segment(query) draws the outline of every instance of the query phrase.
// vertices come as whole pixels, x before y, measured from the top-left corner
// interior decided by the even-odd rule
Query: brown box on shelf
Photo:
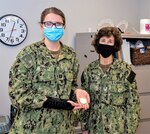
[[[139,48],[131,48],[130,51],[131,57],[131,61],[133,65],[143,65],[150,64],[150,46],[145,46],[147,47]]]

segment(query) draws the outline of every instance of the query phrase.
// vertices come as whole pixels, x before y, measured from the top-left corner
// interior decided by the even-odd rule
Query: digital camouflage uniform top
[[[88,66],[84,71],[82,77],[82,88],[88,91],[90,95],[91,99],[91,102],[90,109],[85,112],[82,113],[82,129],[85,130],[90,130],[90,134],[134,134],[136,129],[138,125],[140,108],[139,107],[140,102],[139,101],[139,96],[137,92],[137,86],[135,78],[135,74],[132,70],[130,66],[124,62],[114,59],[113,63],[110,66],[106,72],[103,72],[102,69],[99,64],[99,60],[97,60],[88,65]]]
[[[18,55],[15,62],[11,68],[10,73],[9,92],[10,96],[13,106],[18,107],[18,112],[12,126],[9,134],[74,134],[71,118],[72,116],[72,111],[51,109],[47,109],[42,107],[46,95],[47,96],[57,98],[65,99],[69,99],[71,91],[77,89],[77,83],[78,63],[75,52],[74,53],[73,49],[65,45],[61,44],[61,51],[58,59],[52,58],[50,51],[46,47],[43,41],[41,41],[24,48]]]

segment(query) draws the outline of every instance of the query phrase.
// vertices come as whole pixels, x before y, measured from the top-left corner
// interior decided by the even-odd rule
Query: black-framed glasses
[[[54,23],[50,21],[46,21],[41,23],[45,25],[44,26],[48,28],[52,28],[54,26],[57,28],[64,28],[64,24],[60,22],[56,22]]]

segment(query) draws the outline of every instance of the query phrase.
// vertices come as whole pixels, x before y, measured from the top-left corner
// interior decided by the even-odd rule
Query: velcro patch
[[[133,71],[131,71],[127,79],[131,84],[133,82],[136,75]]]

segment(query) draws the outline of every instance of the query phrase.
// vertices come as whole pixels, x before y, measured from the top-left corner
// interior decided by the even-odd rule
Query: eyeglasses
[[[64,28],[64,24],[60,22],[58,22],[54,23],[50,21],[46,21],[41,23],[45,25],[44,26],[48,28],[52,28],[54,26],[59,29],[60,28]]]

